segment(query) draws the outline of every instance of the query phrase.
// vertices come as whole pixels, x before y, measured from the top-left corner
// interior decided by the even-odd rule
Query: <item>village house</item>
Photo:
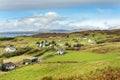
[[[44,42],[39,43],[41,42],[37,42],[36,45],[38,47],[45,47],[50,45],[50,43],[46,41],[42,41]]]
[[[78,42],[79,38],[73,38],[73,41]]]
[[[54,44],[50,44],[49,47],[54,47],[56,45]]]
[[[41,43],[36,43],[36,46],[39,47],[45,47],[45,44]]]
[[[45,47],[46,46],[49,46],[51,44],[48,42],[44,42]]]
[[[40,43],[41,42],[36,42],[35,46],[36,45],[38,48],[40,44]]]
[[[64,48],[58,48],[57,50],[57,54],[60,55],[64,54],[65,53],[63,49]]]
[[[92,44],[93,44],[97,43],[93,40],[89,39],[88,42]]]
[[[45,47],[45,44],[44,43],[40,43],[39,46],[40,47]]]
[[[86,36],[81,39],[86,40],[89,38]]]
[[[24,59],[23,60],[23,64],[27,65],[33,63],[39,62],[38,58],[36,57],[32,57]]]
[[[16,68],[16,65],[14,63],[10,62],[3,64],[4,68],[4,70],[8,70],[6,71],[11,70],[12,70]]]
[[[13,52],[17,50],[14,46],[10,46],[5,48],[5,52]]]

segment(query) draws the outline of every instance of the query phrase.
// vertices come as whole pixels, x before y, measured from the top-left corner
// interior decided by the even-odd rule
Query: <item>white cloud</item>
[[[66,18],[54,12],[47,12],[49,13],[41,14],[37,14],[29,16],[24,18],[18,19],[9,20],[4,22],[0,22],[0,32],[5,31],[3,32],[8,31],[34,31],[42,29],[65,29],[69,30],[74,29],[93,29],[91,30],[96,29],[116,29],[120,28],[120,19],[93,19],[95,18],[91,19],[87,19],[78,21],[73,21],[75,20],[71,21],[70,19],[66,19]]]
[[[86,20],[79,22],[75,22],[68,25],[70,26],[74,26],[74,29],[89,29],[87,30],[91,29],[89,30],[100,29],[119,29],[120,28],[120,24],[118,23],[120,23],[120,19],[106,19],[102,20],[104,19],[100,19],[98,20],[95,19],[91,20]]]
[[[46,28],[52,29],[57,28],[50,25],[54,25],[60,22],[65,20],[66,18],[63,17],[54,12],[47,12],[49,13],[42,14],[38,14],[30,16],[17,20],[18,19],[14,20],[9,20],[4,22],[0,22],[0,30],[3,31],[1,30],[6,31],[26,31],[24,30],[28,31],[32,31],[42,29],[48,29]]]

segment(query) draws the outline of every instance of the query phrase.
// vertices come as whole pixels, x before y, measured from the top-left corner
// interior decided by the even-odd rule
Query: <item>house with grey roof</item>
[[[16,65],[15,64],[11,62],[8,62],[3,64],[5,70],[12,70],[16,68]]]
[[[57,50],[57,54],[60,55],[61,55],[65,53],[63,48],[58,48]]]
[[[17,50],[14,46],[9,46],[5,48],[5,52],[13,52]]]

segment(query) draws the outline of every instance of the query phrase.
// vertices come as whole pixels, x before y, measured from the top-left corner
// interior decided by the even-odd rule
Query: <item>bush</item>
[[[69,46],[69,43],[67,42],[66,41],[65,46]]]
[[[51,76],[46,76],[41,79],[43,80],[53,80]]]
[[[51,44],[56,44],[56,42],[55,41],[51,41]]]
[[[97,41],[96,44],[106,43],[105,42],[105,40],[100,40],[102,41]]]
[[[80,47],[85,45],[82,44],[78,44],[80,43],[76,44],[75,43],[74,47]]]
[[[43,55],[44,53],[48,51],[48,49],[45,49],[36,55],[34,56],[37,57]]]
[[[84,76],[72,76],[72,77],[68,77],[68,78],[60,78],[58,80],[120,80],[120,68],[112,68],[112,67],[108,67],[103,69],[97,69],[93,72],[92,70],[88,75],[84,75]],[[47,80],[47,79],[46,79]],[[49,80],[49,79],[48,79]],[[56,79],[57,80],[57,79]]]
[[[56,45],[56,42],[54,40],[49,43]]]
[[[36,42],[36,44],[40,44],[40,42]]]
[[[71,47],[71,43],[70,45],[67,41],[65,44],[65,46],[70,47]]]
[[[88,36],[90,34],[88,33],[84,33],[83,36]]]
[[[110,40],[107,41],[112,42],[120,42],[120,38],[114,38]]]
[[[4,64],[0,64],[0,69],[1,71],[5,71],[6,69]]]
[[[31,54],[39,51],[38,49],[31,49],[31,50],[27,52],[27,54]]]
[[[0,38],[0,41],[6,41],[13,40],[15,38],[7,37],[2,37],[4,38]]]

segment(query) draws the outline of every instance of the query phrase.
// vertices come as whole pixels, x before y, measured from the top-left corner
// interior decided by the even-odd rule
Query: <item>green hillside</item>
[[[0,72],[0,80],[119,80],[120,78],[119,76],[120,72],[119,73],[120,65],[120,43],[119,30],[104,31],[106,30],[101,31],[97,30],[99,31],[85,31],[81,32],[65,33],[48,33],[33,35],[34,36],[23,37],[21,36],[13,38],[6,38],[0,37],[0,58],[3,59],[4,63],[8,62],[12,62],[16,64],[17,68],[13,70],[5,72]],[[27,65],[23,65],[22,63],[24,58],[28,58],[30,57],[37,57],[41,61],[40,62],[32,64]],[[51,43],[53,42],[57,44],[51,47],[49,46],[41,47],[37,47],[36,44],[37,42],[41,43],[45,41]],[[14,45],[17,49],[17,51],[9,53],[6,54],[5,49],[5,48],[10,45]],[[60,47],[64,49],[65,54],[59,55],[57,53],[57,49]],[[90,41],[90,40],[95,42],[93,43],[88,42]],[[9,57],[3,56],[5,55],[10,55]],[[98,75],[101,74],[103,75]]]

